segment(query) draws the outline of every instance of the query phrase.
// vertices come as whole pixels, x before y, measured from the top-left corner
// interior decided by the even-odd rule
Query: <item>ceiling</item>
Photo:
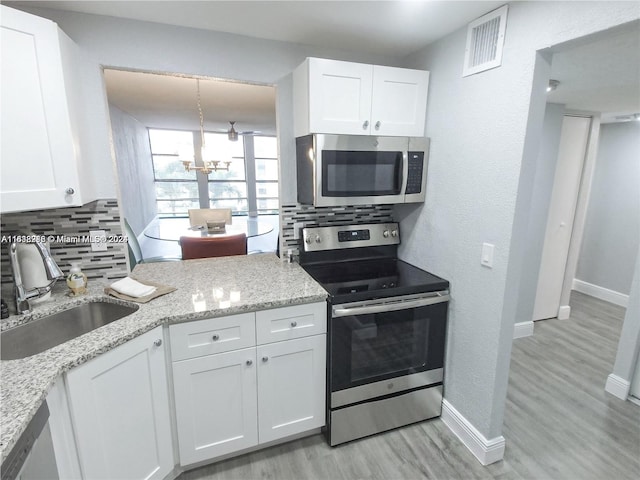
[[[105,81],[109,103],[126,112],[148,127],[193,130],[199,128],[199,115],[197,103],[197,86],[195,78],[158,74],[105,69]],[[239,131],[258,131],[267,135],[276,135],[275,96],[275,87],[208,79],[200,79],[200,91],[205,130],[210,131],[228,131],[230,121],[236,121],[235,129]]]
[[[551,78],[561,81],[556,90],[548,93],[548,102],[564,104],[570,109],[602,112],[603,122],[614,121],[616,117],[640,112],[640,26],[636,23],[629,28],[611,33],[591,42],[566,50],[558,52],[553,55]]]
[[[74,11],[205,29],[322,47],[403,57],[464,26],[474,19],[500,6],[505,2],[479,1],[307,1],[58,1],[2,2],[12,4]],[[604,121],[626,114],[640,112],[640,26],[637,22],[629,28],[607,34],[596,40],[556,52],[553,57],[552,78],[560,81],[559,87],[548,95],[549,102],[566,104],[569,109],[603,112]],[[148,126],[162,127],[197,128],[198,117],[195,96],[195,80],[162,75],[107,71],[108,96],[110,101]],[[201,87],[206,126],[210,130],[228,128],[228,120],[236,120],[238,130],[260,130],[267,134],[275,132],[275,93],[273,88],[203,79]]]
[[[56,9],[110,16],[203,29],[308,45],[395,56],[405,56],[462,27],[478,17],[502,5],[506,1],[442,1],[426,0],[365,1],[297,1],[45,1],[11,2],[15,5]]]

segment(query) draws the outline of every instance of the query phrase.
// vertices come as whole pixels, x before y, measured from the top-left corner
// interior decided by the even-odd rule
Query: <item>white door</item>
[[[424,136],[429,76],[429,72],[425,71],[378,66],[374,66],[371,120],[371,134],[376,135],[403,136]]]
[[[255,347],[180,361],[173,364],[177,426],[180,457],[180,464],[184,466],[200,461],[206,460],[256,445],[258,441]]]
[[[70,188],[79,193],[78,179],[62,65],[59,38],[56,24],[48,20],[0,5],[1,13],[2,74],[1,103],[1,173],[0,177],[1,207],[3,212],[19,211],[75,205],[80,195],[69,195],[65,192]]]
[[[581,178],[590,130],[591,118],[571,116],[565,116],[563,120],[557,164],[549,210],[535,302],[533,320],[539,320],[557,317],[559,309],[564,276],[571,237]]]
[[[162,326],[157,328],[110,351],[69,372],[67,376],[71,413],[76,435],[79,457],[84,479],[164,479],[174,468],[164,350],[162,343]]]
[[[258,375],[259,423],[259,442],[263,443],[321,427],[325,424],[325,380],[326,334],[318,335],[264,345],[257,347]]]
[[[313,58],[309,60],[309,111],[310,131],[317,133],[348,134],[365,135],[370,133],[371,98],[373,69],[372,65]]]

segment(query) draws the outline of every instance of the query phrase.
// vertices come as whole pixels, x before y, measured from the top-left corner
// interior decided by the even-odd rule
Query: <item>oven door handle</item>
[[[424,298],[413,299],[371,303],[367,305],[348,307],[337,306],[332,309],[332,317],[337,318],[347,316],[381,313],[420,307],[432,305],[447,302],[451,299],[449,293],[437,293],[436,295]]]

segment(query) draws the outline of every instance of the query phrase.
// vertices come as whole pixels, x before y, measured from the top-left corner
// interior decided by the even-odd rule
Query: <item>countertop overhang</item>
[[[133,270],[132,277],[176,287],[176,291],[157,298],[146,304],[137,304],[140,308],[130,315],[36,355],[22,359],[0,362],[0,449],[3,461],[47,395],[53,384],[61,374],[162,324],[171,324],[320,301],[327,299],[327,292],[298,265],[283,262],[273,254],[251,255],[171,262],[140,264]],[[84,303],[101,300],[126,304],[130,303],[103,294],[105,283],[90,284],[87,294],[80,297],[67,297],[65,288],[56,288],[51,299],[36,306],[31,314],[11,317],[1,321],[2,330]]]

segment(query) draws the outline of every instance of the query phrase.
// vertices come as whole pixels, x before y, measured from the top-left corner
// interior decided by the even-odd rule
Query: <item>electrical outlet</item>
[[[296,222],[293,227],[294,231],[294,236],[292,237],[296,240],[298,240],[300,237],[300,231],[303,227],[304,229],[304,223],[300,222]]]
[[[95,230],[89,232],[91,240],[91,252],[107,251],[106,232],[103,230]]]
[[[494,246],[493,244],[483,243],[482,250],[481,261],[481,265],[491,268],[493,267]]]

